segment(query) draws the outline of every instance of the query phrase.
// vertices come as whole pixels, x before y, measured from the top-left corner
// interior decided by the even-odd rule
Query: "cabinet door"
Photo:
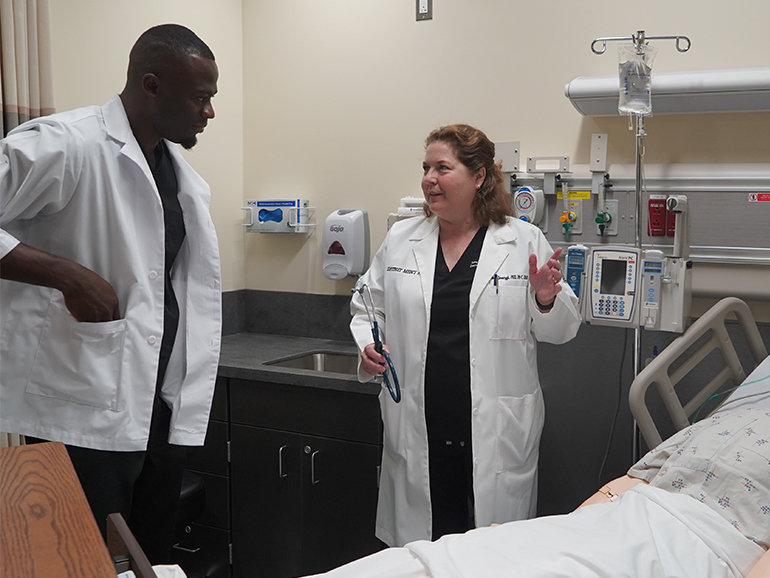
[[[301,452],[303,448],[299,434],[247,426],[231,425],[231,461],[233,564],[233,577],[238,578],[254,577],[286,578],[301,575]]]
[[[377,497],[378,468],[380,461],[380,451],[379,446],[305,435],[303,439],[303,466],[302,575],[323,572],[379,550],[384,546],[374,535]]]

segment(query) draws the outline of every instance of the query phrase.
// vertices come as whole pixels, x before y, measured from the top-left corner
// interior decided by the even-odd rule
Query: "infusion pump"
[[[683,331],[689,318],[691,298],[690,262],[680,257],[665,257],[662,251],[650,249],[646,251],[626,246],[605,246],[589,249],[580,244],[567,249],[567,280],[579,298],[582,317],[589,324],[625,327],[641,326],[646,329],[679,332]]]
[[[640,251],[636,248],[624,247],[600,247],[592,250],[583,287],[585,294],[583,318],[587,323],[600,325],[633,326],[638,324],[639,314],[638,300]]]

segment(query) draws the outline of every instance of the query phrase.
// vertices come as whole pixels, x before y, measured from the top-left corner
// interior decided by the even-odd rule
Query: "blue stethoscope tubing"
[[[387,365],[382,374],[384,379],[385,384],[391,396],[395,403],[401,402],[401,391],[396,372],[389,354],[384,348],[381,340],[377,321],[373,311],[374,307],[370,289],[367,284],[363,284],[357,289],[353,290],[360,292],[371,328],[375,349],[379,354],[383,355],[386,361]],[[368,295],[369,301],[371,304],[371,308],[365,297],[364,290]],[[392,384],[388,375],[388,371],[392,379]]]

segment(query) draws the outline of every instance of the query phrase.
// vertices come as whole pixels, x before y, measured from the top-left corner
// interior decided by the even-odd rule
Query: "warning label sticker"
[[[770,193],[749,193],[749,202],[770,202]]]

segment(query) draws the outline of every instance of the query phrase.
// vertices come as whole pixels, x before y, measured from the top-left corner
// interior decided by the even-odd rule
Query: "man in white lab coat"
[[[102,532],[109,513],[121,511],[153,564],[166,562],[169,553],[187,446],[204,444],[220,348],[221,302],[218,245],[209,212],[210,189],[171,143],[191,148],[214,113],[210,102],[217,89],[218,70],[210,49],[192,31],[177,25],[161,25],[146,31],[132,47],[125,90],[101,107],[88,107],[27,122],[10,133],[0,147],[0,431],[22,434],[30,441],[59,441],[65,443]]]

